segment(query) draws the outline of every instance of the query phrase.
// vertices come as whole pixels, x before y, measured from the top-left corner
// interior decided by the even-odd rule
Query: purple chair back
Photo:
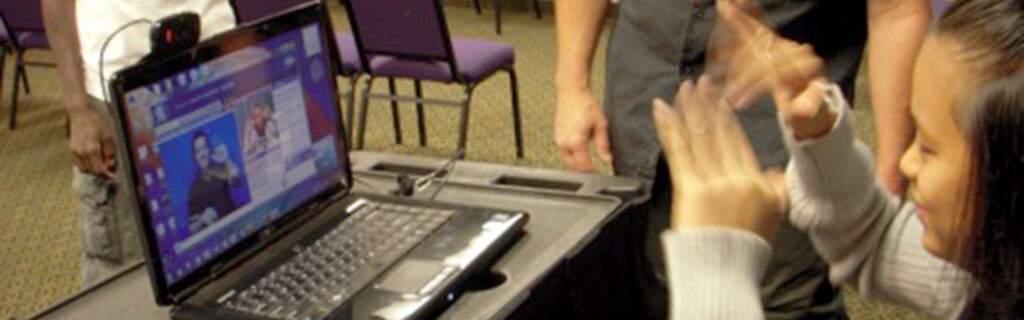
[[[356,39],[361,51],[364,67],[369,71],[368,56],[382,55],[416,59],[439,60],[447,61],[455,74],[456,66],[442,6],[438,0],[347,0],[348,13]]]
[[[247,23],[284,11],[299,5],[317,0],[232,0],[231,3],[235,11],[236,16],[238,23]]]
[[[2,17],[2,14],[0,14],[0,44],[6,43],[7,42],[11,39],[8,32],[6,27],[5,22]]]
[[[41,0],[23,0],[19,1],[5,0],[0,0],[0,12],[7,27],[9,27],[11,32],[20,32],[24,31],[43,32],[45,31],[42,15]]]

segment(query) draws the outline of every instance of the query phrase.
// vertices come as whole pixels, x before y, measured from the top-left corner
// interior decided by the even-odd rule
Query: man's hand
[[[689,79],[681,85],[676,97],[674,109],[659,99],[654,100],[653,114],[673,185],[672,227],[677,230],[698,227],[720,227],[733,228],[753,232],[771,243],[786,208],[787,199],[782,175],[777,171],[763,172],[745,135],[732,111],[712,86],[710,79],[705,75],[695,87]]]
[[[557,109],[555,119],[555,141],[559,149],[562,161],[570,170],[582,172],[591,172],[595,169],[591,160],[589,143],[593,141],[599,156],[604,162],[612,162],[612,157],[608,134],[608,122],[597,100],[589,89],[581,90],[559,90],[557,100]]]
[[[612,159],[607,131],[607,120],[589,85],[591,63],[609,4],[608,0],[560,0],[555,3],[557,53],[556,57],[555,80],[557,91],[557,100],[555,120],[555,141],[564,164],[572,171],[594,171],[594,165],[590,159],[589,142],[593,140],[601,159],[610,163]]]
[[[70,128],[70,146],[76,166],[84,173],[102,175],[113,178],[116,165],[114,154],[114,141],[110,129],[100,116],[87,105],[68,108],[76,112],[69,112]]]

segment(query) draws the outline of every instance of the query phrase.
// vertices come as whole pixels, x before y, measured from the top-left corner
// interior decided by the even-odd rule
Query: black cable
[[[422,179],[427,183],[432,182],[437,179],[437,175],[443,172],[445,173],[438,185],[429,198],[430,201],[434,201],[440,192],[446,185],[450,176],[454,170],[457,160],[462,158],[465,152],[465,149],[458,149],[448,160],[444,165],[428,175],[416,180],[418,182]]]
[[[110,104],[108,93],[106,79],[104,73],[104,58],[107,47],[114,37],[127,28],[141,23],[145,23],[151,26],[155,26],[154,22],[148,19],[142,18],[144,19],[139,19],[133,20],[122,25],[107,37],[101,49],[98,64],[99,78],[102,90],[104,103]]]

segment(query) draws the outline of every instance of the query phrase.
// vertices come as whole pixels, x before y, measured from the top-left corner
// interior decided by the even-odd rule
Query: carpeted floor
[[[78,290],[79,227],[75,201],[70,189],[71,164],[65,134],[60,85],[55,70],[48,67],[29,67],[32,94],[22,96],[18,114],[18,130],[9,130],[6,125],[12,74],[9,59],[3,93],[3,124],[0,128],[0,231],[0,319],[26,316]],[[537,21],[530,11],[507,11],[504,17],[504,36],[494,34],[493,10],[479,16],[467,7],[450,7],[446,11],[452,35],[501,41],[515,45],[523,116],[526,158],[518,161],[514,155],[507,77],[499,75],[479,86],[474,96],[470,121],[467,156],[469,160],[538,167],[562,168],[551,136],[554,103],[553,68],[555,50],[553,20],[550,14]],[[394,145],[387,104],[379,101],[371,105],[370,124],[367,134],[367,149],[399,153],[445,157],[455,149],[459,112],[454,108],[428,107],[426,113],[429,147],[418,148],[413,105],[401,105],[404,144]],[[853,319],[923,319],[915,314],[879,304],[869,303],[847,293],[848,308]],[[859,131],[866,140],[874,140],[863,89],[858,100]],[[459,87],[428,84],[423,89],[429,98],[457,98],[462,92]],[[603,84],[604,40],[595,57],[594,84]],[[340,7],[330,0],[337,31],[349,29]],[[51,62],[51,56],[44,52],[28,53],[28,60]],[[412,92],[411,82],[399,82],[399,90],[408,94]],[[382,92],[387,82],[376,83],[377,91]],[[602,90],[599,85],[594,88],[599,98]],[[601,172],[610,173],[609,166],[602,166]]]

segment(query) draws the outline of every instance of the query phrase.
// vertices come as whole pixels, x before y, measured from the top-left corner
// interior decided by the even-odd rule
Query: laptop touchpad
[[[426,295],[431,293],[442,284],[450,277],[455,274],[455,267],[447,266],[435,261],[430,261],[411,259],[406,259],[389,272],[377,286],[378,289],[391,291],[402,294],[407,294]]]

